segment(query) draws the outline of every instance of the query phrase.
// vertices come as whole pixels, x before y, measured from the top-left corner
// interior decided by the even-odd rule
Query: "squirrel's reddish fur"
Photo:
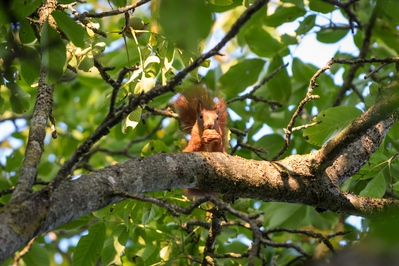
[[[196,87],[179,95],[178,99],[174,103],[175,106],[179,115],[180,124],[180,128],[191,135],[188,145],[182,152],[194,152],[198,151],[217,152],[221,152],[226,153],[226,149],[228,144],[227,133],[227,116],[226,104],[222,99],[218,98],[216,104],[214,101],[214,97],[204,88]]]
[[[196,87],[190,90],[180,94],[178,98],[174,103],[180,118],[180,129],[190,134],[191,137],[187,146],[182,152],[197,152],[201,151],[212,152],[221,152],[226,153],[228,143],[227,132],[227,116],[228,116],[225,103],[222,99],[218,98],[216,104],[214,101],[214,97],[209,93],[207,89]],[[191,196],[217,195],[217,193],[207,192],[197,189],[188,189],[184,192]]]

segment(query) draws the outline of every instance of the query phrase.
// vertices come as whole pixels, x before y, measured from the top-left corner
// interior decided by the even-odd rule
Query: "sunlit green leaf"
[[[111,0],[112,3],[117,7],[122,7],[126,6],[127,0]]]
[[[141,152],[141,156],[147,156],[158,153],[163,152],[168,152],[171,150],[165,144],[163,141],[157,140],[152,140],[144,146]]]
[[[84,48],[85,44],[84,39],[88,37],[88,36],[85,30],[74,20],[64,12],[58,10],[54,11],[53,11],[51,15],[53,16],[57,24],[57,25],[65,34],[76,46]]]
[[[346,106],[339,106],[337,107],[333,107],[320,112],[316,119],[313,121],[321,121],[321,123],[314,126],[308,128],[303,131],[303,135],[307,140],[309,142],[315,145],[321,146],[323,144],[333,137],[341,131],[350,123],[362,113],[360,110],[354,107]]]
[[[332,12],[335,8],[336,7],[332,4],[319,0],[309,0],[309,8],[314,11],[324,13]]]
[[[304,15],[307,11],[303,8],[295,6],[291,7],[290,7],[279,6],[272,15],[265,17],[264,21],[265,25],[273,27],[277,27],[287,22],[291,22],[295,20],[297,18]]]
[[[150,243],[148,243],[145,247],[137,252],[137,256],[141,257],[144,261],[147,261],[151,256],[158,255],[158,254],[153,253],[155,252],[157,248],[153,245]]]
[[[125,133],[126,133],[128,127],[130,127],[133,129],[137,126],[141,119],[142,108],[138,108],[135,110],[127,116],[122,125],[122,132]]]
[[[156,214],[156,213],[159,209],[160,208],[155,205],[152,205],[148,208],[146,208],[143,210],[142,223],[144,226],[149,222],[153,220]]]
[[[212,4],[221,6],[230,5],[233,3],[233,0],[210,0],[211,5]]]

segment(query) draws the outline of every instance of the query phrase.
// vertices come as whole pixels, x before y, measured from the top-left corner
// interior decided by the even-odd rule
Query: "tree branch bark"
[[[316,207],[322,209],[364,216],[369,216],[391,209],[399,209],[399,200],[377,199],[361,197],[348,193],[342,193],[332,181],[324,176],[316,176],[311,173],[316,153],[305,155],[294,155],[275,162],[249,160],[238,157],[220,153],[183,153],[167,154],[163,153],[143,158],[135,158],[122,163],[106,167],[92,173],[86,174],[75,180],[64,180],[56,190],[51,193],[44,189],[33,194],[22,203],[11,203],[5,206],[0,212],[0,263],[34,237],[91,212],[123,199],[116,192],[142,193],[180,188],[198,188],[233,195],[234,197],[251,198],[260,200],[298,203]],[[335,169],[330,169],[330,174],[334,173]]]

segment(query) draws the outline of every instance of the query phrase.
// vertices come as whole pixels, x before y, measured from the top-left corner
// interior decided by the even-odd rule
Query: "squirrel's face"
[[[213,129],[217,131],[219,131],[218,125],[218,121],[219,119],[217,111],[213,110],[206,110],[204,109],[199,113],[198,118],[198,125],[200,129],[200,132],[204,132],[202,131],[207,130]]]

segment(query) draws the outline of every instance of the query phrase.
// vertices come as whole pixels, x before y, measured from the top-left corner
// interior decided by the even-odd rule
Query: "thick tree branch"
[[[345,148],[341,149],[339,157],[334,161],[332,165],[327,168],[324,174],[336,185],[338,186],[359,171],[362,166],[368,161],[369,161],[371,156],[379,146],[381,142],[388,132],[389,128],[399,119],[399,114],[395,114],[385,120],[380,122],[374,127],[361,134],[359,131],[359,139],[350,144]],[[345,143],[345,136],[344,139],[341,138],[342,143]],[[323,148],[317,152],[322,152]]]
[[[28,141],[24,159],[22,163],[20,174],[12,196],[11,201],[21,201],[32,193],[32,187],[35,181],[37,174],[37,168],[40,162],[42,154],[44,150],[44,139],[46,135],[46,128],[48,119],[52,109],[54,85],[50,85],[46,84],[45,79],[46,74],[42,66],[39,82],[38,90],[32,118],[30,122],[30,127]]]
[[[320,149],[317,153],[316,159],[317,169],[322,171],[333,163],[340,154],[350,145],[366,133],[370,129],[380,121],[384,121],[395,112],[397,111],[399,99],[399,82],[398,77],[394,77],[390,84],[380,89],[376,102],[364,113],[360,116],[347,127]],[[387,125],[385,130],[390,128],[395,120]]]
[[[179,188],[196,188],[228,194],[244,198],[251,198],[267,201],[274,201],[299,203],[327,210],[365,216],[370,216],[390,209],[399,210],[399,201],[390,199],[376,199],[361,197],[348,193],[343,193],[328,179],[313,175],[312,169],[317,153],[290,156],[280,161],[273,162],[249,160],[220,153],[179,153],[175,154],[159,154],[143,158],[132,159],[120,164],[113,165],[92,173],[84,175],[75,180],[64,180],[57,189],[50,194],[45,189],[33,194],[21,204],[15,203],[7,204],[0,212],[0,260],[4,260],[33,237],[73,220],[83,215],[102,208],[109,204],[122,200],[121,194],[115,194],[115,192],[141,193]]]

